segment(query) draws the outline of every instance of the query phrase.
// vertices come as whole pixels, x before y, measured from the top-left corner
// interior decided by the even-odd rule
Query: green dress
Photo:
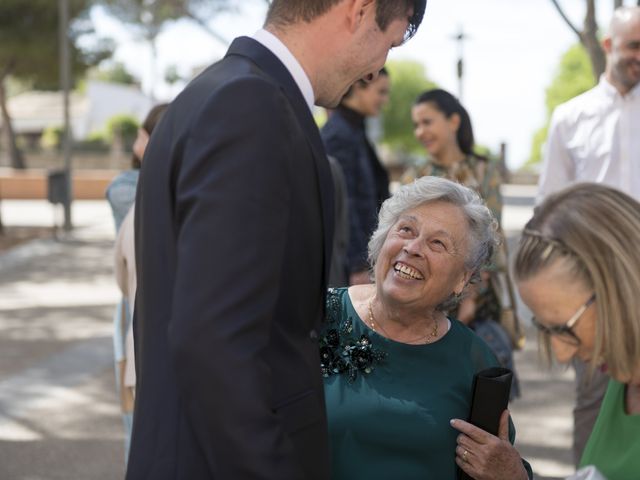
[[[579,467],[594,465],[608,480],[638,480],[640,476],[640,414],[628,415],[625,411],[625,385],[612,379],[610,379],[595,425],[584,452]]]
[[[480,370],[497,365],[495,357],[483,341],[459,321],[451,320],[451,328],[445,336],[433,344],[411,345],[396,342],[379,335],[365,325],[355,311],[346,289],[330,289],[327,301],[327,325],[321,337],[321,350],[330,438],[333,480],[387,480],[391,478],[406,480],[454,480],[456,476],[455,451],[458,432],[449,425],[451,418],[467,419],[469,413],[473,375]]]

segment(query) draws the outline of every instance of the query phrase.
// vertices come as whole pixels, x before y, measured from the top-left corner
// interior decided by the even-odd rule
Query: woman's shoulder
[[[341,303],[343,298],[346,293],[348,289],[347,287],[330,287],[327,289],[326,300],[327,306],[336,303]]]
[[[131,195],[135,196],[135,193],[139,176],[139,170],[131,169],[122,172],[115,176],[106,188],[106,196],[109,201],[118,202],[124,196],[127,202]]]
[[[461,351],[467,352],[475,364],[483,368],[498,365],[495,355],[485,341],[480,337],[470,328],[461,322],[453,318],[450,318],[451,324],[451,330],[455,337],[461,345]]]
[[[330,320],[334,319],[342,315],[343,311],[347,309],[352,309],[357,311],[359,304],[370,298],[372,285],[355,285],[350,287],[330,288],[328,289],[326,298],[327,314]]]

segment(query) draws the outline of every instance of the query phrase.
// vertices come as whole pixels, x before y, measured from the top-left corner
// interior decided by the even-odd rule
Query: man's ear
[[[611,53],[612,43],[612,39],[610,35],[606,35],[601,41],[601,43],[602,47],[606,54],[610,54]]]
[[[349,30],[353,33],[364,24],[364,19],[369,12],[373,13],[375,16],[375,10],[376,4],[375,0],[345,0],[348,4],[348,20]]]

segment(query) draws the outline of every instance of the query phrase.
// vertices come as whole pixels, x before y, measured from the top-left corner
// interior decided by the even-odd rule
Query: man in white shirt
[[[609,34],[603,38],[602,44],[607,56],[606,70],[596,87],[557,107],[552,116],[546,146],[544,162],[540,177],[537,204],[552,193],[574,183],[583,182],[602,183],[619,189],[640,201],[640,7],[621,7],[615,11],[610,25]],[[607,375],[597,372],[592,380],[588,380],[588,365],[578,360],[574,364],[576,371],[576,387],[577,397],[574,412],[574,460],[577,464],[593,427],[608,380]]]
[[[327,157],[311,112],[314,104],[334,108],[351,85],[360,79],[373,80],[384,64],[390,47],[398,46],[415,33],[424,13],[426,0],[272,0],[265,26],[252,38],[235,38],[224,59],[206,69],[173,101],[151,136],[141,171],[135,213],[137,284],[134,324],[137,381],[133,433],[126,480],[220,479],[229,480],[327,480],[329,476],[329,449],[317,331],[322,325],[333,234],[333,190]]]
[[[546,150],[539,183],[538,202],[551,193],[576,182],[598,182],[614,187],[640,200],[640,102],[640,7],[624,7],[616,10],[611,23],[610,32],[602,41],[607,57],[606,69],[597,86],[557,107],[553,113],[546,144]]]

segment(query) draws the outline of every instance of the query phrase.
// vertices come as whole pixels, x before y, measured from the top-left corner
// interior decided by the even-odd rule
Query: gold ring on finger
[[[467,457],[468,451],[465,449],[462,455],[462,458],[463,462],[467,462]]]

